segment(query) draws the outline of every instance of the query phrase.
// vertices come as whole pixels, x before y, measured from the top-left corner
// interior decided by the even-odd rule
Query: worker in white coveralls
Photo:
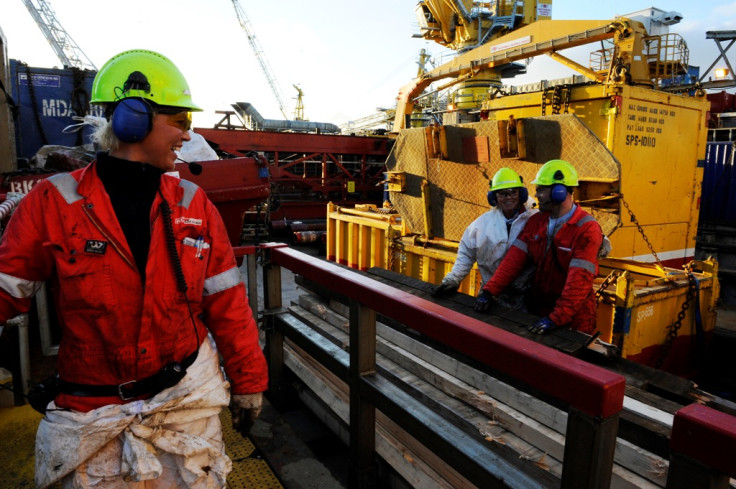
[[[262,393],[267,387],[267,366],[258,342],[257,329],[222,218],[200,187],[170,174],[183,142],[190,139],[191,112],[201,110],[193,103],[186,79],[168,58],[152,51],[131,50],[111,58],[96,74],[90,102],[104,105],[108,119],[93,136],[103,150],[88,167],[69,173],[60,173],[38,183],[20,203],[0,242],[0,323],[29,309],[32,295],[48,280],[52,284],[61,332],[56,386],[38,406],[46,412],[36,435],[36,486],[43,489],[61,480],[64,488],[223,488],[232,465],[225,452],[219,415],[222,408],[230,404],[236,429],[247,430],[261,409]],[[226,380],[217,356],[222,355]],[[31,397],[43,400],[44,391]]]
[[[521,232],[530,216],[537,212],[521,177],[514,171],[508,168],[502,168],[495,173],[490,183],[490,190],[487,195],[488,201],[492,208],[473,221],[465,230],[460,242],[456,260],[450,272],[434,290],[433,296],[438,297],[456,290],[462,281],[469,273],[473,265],[477,262],[483,285],[487,282],[493,274],[510,246]],[[503,297],[499,297],[499,303],[511,308],[520,308],[523,302],[523,294],[531,274],[531,270],[519,277]]]

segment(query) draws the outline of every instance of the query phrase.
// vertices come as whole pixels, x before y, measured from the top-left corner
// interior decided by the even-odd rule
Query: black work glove
[[[232,418],[232,426],[237,431],[245,438],[249,434],[250,430],[261,411],[262,405],[262,393],[239,395],[234,393],[231,397],[230,407]]]
[[[493,295],[488,292],[484,290],[477,296],[475,305],[473,310],[480,312],[484,312],[488,310],[491,304],[495,303],[495,299]]]
[[[552,320],[547,317],[543,317],[528,326],[528,331],[534,334],[544,334],[558,328],[559,327]]]
[[[432,293],[432,297],[442,297],[454,291],[456,291],[458,286],[451,282],[443,282],[435,288]]]

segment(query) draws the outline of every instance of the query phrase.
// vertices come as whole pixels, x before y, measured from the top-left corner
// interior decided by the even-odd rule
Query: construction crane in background
[[[26,7],[65,68],[76,68],[97,71],[96,67],[59,23],[54,12],[46,0],[33,0],[22,0]]]
[[[251,46],[269,85],[277,101],[280,111],[285,119],[288,119],[286,110],[277,81],[272,74],[270,67],[261,47],[254,33],[249,20],[242,8],[238,0],[231,0],[235,9],[237,17],[241,26],[247,35],[248,41]]]
[[[300,87],[293,83],[294,88],[296,89],[298,94],[297,96],[295,108],[294,113],[294,120],[301,121],[306,120],[304,116],[303,93]]]

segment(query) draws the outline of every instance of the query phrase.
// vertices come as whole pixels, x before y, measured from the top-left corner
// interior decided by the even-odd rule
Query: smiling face
[[[519,193],[519,188],[510,188],[497,191],[495,193],[499,208],[508,219],[513,216],[519,208],[520,204]]]
[[[188,131],[191,125],[191,116],[189,112],[184,111],[174,114],[156,113],[153,118],[151,131],[140,144],[140,149],[145,155],[145,162],[164,171],[174,171],[175,163],[177,156],[177,151],[181,150],[182,144],[191,139]]]

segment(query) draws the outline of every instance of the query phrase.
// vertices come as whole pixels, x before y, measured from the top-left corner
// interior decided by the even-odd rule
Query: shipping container
[[[15,133],[17,157],[31,159],[43,145],[78,146],[89,142],[90,126],[80,131],[64,130],[79,122],[73,117],[87,115],[103,116],[102,107],[89,105],[92,85],[96,72],[91,70],[46,68],[31,67],[18,60],[10,59],[10,93],[18,108],[18,113],[15,122]]]

